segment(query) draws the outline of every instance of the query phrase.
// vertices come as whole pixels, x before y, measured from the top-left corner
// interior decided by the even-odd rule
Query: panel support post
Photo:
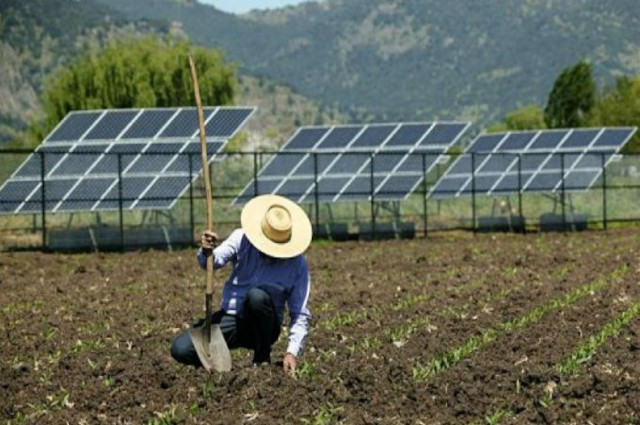
[[[118,200],[119,222],[120,250],[124,252],[125,248],[124,235],[123,208],[123,194],[122,171],[122,153],[118,153],[117,156],[118,178]]]
[[[475,152],[471,152],[471,158],[472,186],[471,191],[472,189],[472,224],[473,232],[475,233],[477,232],[476,219],[476,187],[475,164],[476,160],[475,156]]]
[[[603,210],[602,214],[603,220],[603,226],[606,231],[608,228],[607,202],[607,185],[606,164],[605,155],[603,152],[601,155],[602,177],[603,176],[602,182],[602,186]]]
[[[319,199],[318,176],[318,160],[317,155],[319,155],[315,152],[313,153],[314,173],[314,192],[315,226],[315,231],[318,235],[320,231],[319,212]]]
[[[47,248],[46,223],[46,195],[45,172],[46,168],[45,165],[46,155],[44,151],[40,151],[41,167],[40,166],[41,200],[41,216],[42,238],[42,249],[44,252]]]
[[[562,225],[563,230],[567,230],[566,212],[565,201],[565,160],[564,153],[560,153],[561,157],[561,198],[562,220]]]
[[[376,232],[376,228],[375,205],[375,196],[374,173],[374,162],[375,154],[371,152],[370,157],[370,196],[371,218],[371,236],[373,240],[375,240]]]
[[[523,214],[523,209],[522,176],[522,154],[518,152],[518,211],[522,225],[522,233],[526,235],[526,225]]]
[[[423,152],[422,155],[422,163],[423,185],[423,222],[424,230],[423,234],[426,238],[428,234],[428,218],[427,191],[427,187],[426,164],[426,156],[427,154]]]
[[[189,153],[188,152],[189,170],[189,198],[190,228],[190,232],[191,244],[194,245],[194,233],[195,229],[194,210],[193,185],[193,179],[194,181],[193,172],[193,154]]]
[[[259,191],[258,190],[258,181],[257,177],[258,173],[258,152],[254,151],[253,154],[253,171],[254,191],[254,197],[258,195]]]

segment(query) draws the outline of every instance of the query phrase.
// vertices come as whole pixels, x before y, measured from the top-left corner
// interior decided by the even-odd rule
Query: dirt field
[[[204,275],[196,266],[195,251],[73,255],[26,253],[0,253],[0,417],[4,423],[71,424],[333,424],[494,424],[553,423],[640,424],[640,264],[638,259],[640,229],[579,234],[444,236],[424,240],[313,245],[307,256],[311,264],[313,289],[310,305],[314,318],[305,353],[295,378],[283,375],[279,363],[263,368],[250,368],[251,352],[234,350],[234,371],[211,375],[175,363],[168,352],[173,336],[203,313]],[[274,349],[273,360],[281,359],[286,342],[283,334]],[[220,285],[225,272],[216,275]]]

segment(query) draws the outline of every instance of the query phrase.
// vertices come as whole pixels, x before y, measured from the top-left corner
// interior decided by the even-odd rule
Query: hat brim
[[[304,253],[311,243],[312,237],[312,228],[311,223],[307,215],[302,208],[295,203],[286,198],[276,195],[261,195],[250,200],[244,207],[241,214],[241,226],[245,234],[249,240],[258,250],[267,255],[276,258],[291,258]],[[282,243],[278,243],[271,240],[263,233],[261,226],[262,219],[269,208],[274,205],[280,205],[286,208],[289,212],[291,216],[292,226],[291,237],[289,241]]]

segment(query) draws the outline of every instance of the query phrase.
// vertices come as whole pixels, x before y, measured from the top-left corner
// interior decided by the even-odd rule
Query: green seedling
[[[563,361],[556,367],[558,371],[564,374],[573,374],[577,372],[581,365],[589,361],[593,356],[599,347],[603,345],[608,340],[619,333],[621,329],[640,314],[640,300],[638,300],[632,306],[605,325],[599,333],[590,337],[576,349],[568,358]]]
[[[309,361],[303,361],[295,370],[292,376],[297,380],[302,379],[312,379],[316,372],[316,367],[314,363]]]
[[[452,367],[471,354],[487,344],[496,340],[501,336],[512,332],[517,329],[525,327],[538,321],[547,314],[553,311],[561,309],[592,293],[600,290],[607,286],[614,280],[620,279],[627,271],[628,267],[625,265],[612,272],[609,279],[601,279],[575,289],[564,296],[550,301],[536,308],[525,315],[500,324],[493,328],[486,330],[480,335],[469,338],[464,344],[425,365],[418,363],[413,367],[412,373],[415,380],[420,381],[424,380],[430,376],[436,375]]]
[[[327,404],[327,405],[317,410],[312,417],[308,418],[301,418],[300,420],[302,424],[309,425],[326,425],[331,424],[335,422],[335,416],[345,409],[341,406],[336,406],[330,403]]]
[[[149,425],[172,425],[176,423],[177,415],[177,406],[172,405],[170,409],[162,412],[154,412],[157,417],[151,419],[146,423]]]

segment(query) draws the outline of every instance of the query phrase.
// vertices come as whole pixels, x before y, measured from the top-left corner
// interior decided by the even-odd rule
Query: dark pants
[[[271,347],[278,338],[280,331],[280,324],[271,297],[263,289],[253,288],[247,294],[244,304],[244,312],[242,317],[227,314],[223,311],[216,312],[213,316],[213,323],[218,323],[229,348],[232,349],[241,347],[254,350],[253,363],[259,363],[270,362]],[[181,363],[196,366],[202,366],[191,340],[188,330],[181,333],[172,341],[171,354],[174,359]],[[194,325],[202,323],[203,319]]]

